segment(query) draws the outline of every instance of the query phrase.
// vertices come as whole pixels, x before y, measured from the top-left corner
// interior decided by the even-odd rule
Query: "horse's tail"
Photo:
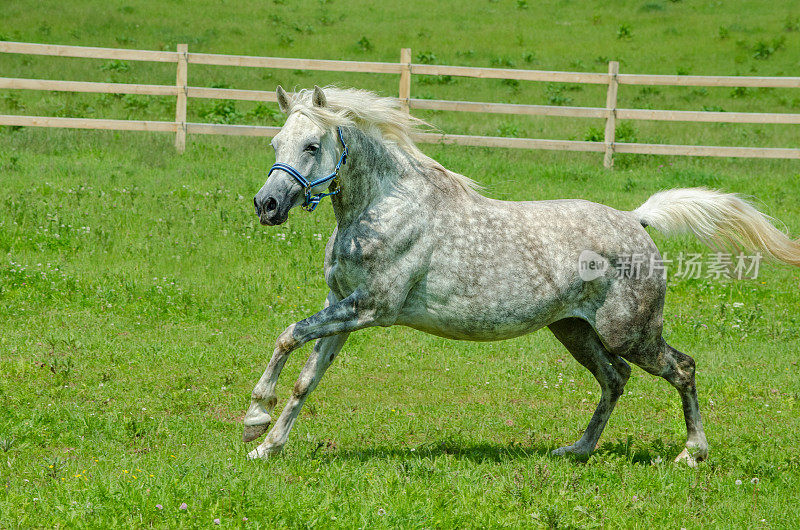
[[[701,188],[668,189],[656,193],[633,212],[643,226],[651,226],[666,235],[692,232],[708,246],[719,249],[729,247],[764,252],[767,256],[800,267],[800,240],[793,240],[769,222],[772,218],[760,212],[752,204],[735,194]]]

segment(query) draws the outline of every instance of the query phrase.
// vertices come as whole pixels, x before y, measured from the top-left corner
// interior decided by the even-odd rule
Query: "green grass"
[[[313,525],[370,526],[618,525],[759,526],[791,526],[797,519],[789,500],[798,496],[798,364],[797,271],[766,265],[757,281],[671,280],[666,311],[667,340],[697,358],[699,391],[713,456],[696,471],[668,463],[681,449],[685,434],[678,396],[667,384],[636,369],[595,455],[586,463],[549,457],[548,450],[577,439],[597,400],[597,385],[547,331],[500,343],[451,342],[402,328],[368,330],[353,335],[339,360],[310,399],[283,455],[269,462],[246,463],[239,421],[276,337],[285,326],[318,309],[326,293],[320,272],[325,237],[334,225],[329,202],[312,215],[294,211],[287,225],[269,229],[258,226],[250,201],[271,161],[268,149],[247,139],[210,138],[195,142],[183,157],[174,154],[170,137],[25,129],[0,136],[13,156],[4,155],[0,221],[0,292],[1,401],[0,419],[1,519],[11,526],[205,525],[216,517],[231,525],[246,517],[264,527]],[[506,198],[584,197],[629,209],[663,186],[711,184],[759,196],[766,210],[785,220],[794,233],[800,232],[800,181],[787,165],[766,162],[680,161],[662,168],[648,162],[611,174],[572,156],[453,148],[430,148],[431,155],[487,184],[489,195]],[[278,396],[287,396],[309,347],[294,353],[283,375]],[[667,253],[701,250],[695,241],[656,238]]]
[[[399,327],[355,333],[307,404],[282,456],[267,462],[245,462],[240,420],[280,330],[320,308],[326,291],[321,274],[323,247],[334,223],[329,201],[312,214],[293,212],[284,227],[262,228],[252,211],[252,199],[273,160],[264,140],[191,136],[185,155],[175,155],[170,135],[0,128],[0,527],[212,526],[217,517],[223,526],[276,527],[548,527],[794,527],[800,486],[800,424],[798,271],[785,266],[765,265],[756,281],[670,280],[664,330],[671,344],[697,359],[700,400],[712,457],[696,470],[671,464],[686,438],[677,392],[636,368],[596,452],[587,462],[549,457],[549,450],[579,438],[599,397],[596,383],[547,331],[499,343],[452,342]],[[522,53],[535,53],[536,68],[604,70],[595,55],[623,58],[623,71],[666,73],[685,67],[693,73],[787,75],[795,70],[798,32],[783,29],[793,10],[772,2],[741,2],[723,11],[686,2],[625,3],[624,21],[605,7],[573,2],[552,3],[546,20],[535,3],[499,1],[450,7],[410,2],[384,11],[367,2],[252,3],[237,9],[208,2],[169,18],[177,6],[142,1],[123,5],[60,3],[60,15],[22,1],[7,7],[0,34],[16,40],[169,49],[187,40],[195,51],[394,61],[401,45],[434,55],[437,63],[491,65],[505,57],[526,68]],[[487,195],[507,199],[581,197],[630,210],[660,188],[703,185],[755,195],[765,211],[784,221],[792,234],[800,234],[800,171],[796,162],[620,156],[616,172],[602,171],[598,155],[425,146],[430,155],[487,186]],[[59,108],[67,115],[170,119],[172,102],[140,104],[95,96],[4,91],[1,112],[43,114]],[[172,83],[170,68],[131,63],[128,69],[78,59],[0,57],[4,75]],[[457,80],[414,86],[438,98],[539,102],[567,96],[576,104],[598,104],[603,94],[521,84],[517,91],[498,82]],[[248,89],[335,82],[395,93],[397,78],[212,69],[197,72],[197,85],[217,83]],[[791,145],[796,131],[736,126],[652,128],[636,123],[640,142],[658,134],[673,142],[708,143],[757,139],[758,145]],[[583,137],[589,122],[534,121],[441,113],[427,117],[448,131],[493,133],[502,125],[521,134]],[[700,103],[734,109],[786,111],[776,90],[735,97],[710,91],[682,101],[679,90],[640,94],[662,108],[697,108]],[[194,116],[231,116],[235,122],[280,123],[270,112],[212,110],[213,102],[192,102]],[[310,348],[293,353],[278,387],[282,406]],[[694,239],[654,236],[662,251],[706,252]],[[753,45],[785,34],[787,46],[756,60]],[[94,8],[106,14],[106,25],[95,25]],[[281,33],[295,39],[281,48]],[[630,36],[616,36],[624,23]]]

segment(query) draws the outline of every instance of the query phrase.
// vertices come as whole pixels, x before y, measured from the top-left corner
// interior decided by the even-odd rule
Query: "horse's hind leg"
[[[686,447],[675,460],[684,461],[693,468],[698,461],[706,460],[708,453],[708,445],[702,424],[695,381],[695,361],[689,356],[675,349],[660,338],[654,347],[649,349],[651,353],[626,355],[628,359],[650,373],[664,378],[677,389],[680,395],[687,429],[687,440]]]
[[[600,401],[582,437],[572,445],[553,450],[553,455],[562,455],[566,453],[587,454],[593,451],[601,435],[630,375],[631,370],[628,364],[620,357],[607,351],[594,330],[586,321],[578,318],[568,318],[553,323],[549,327],[559,341],[566,347],[576,360],[589,370],[600,384],[601,390]]]

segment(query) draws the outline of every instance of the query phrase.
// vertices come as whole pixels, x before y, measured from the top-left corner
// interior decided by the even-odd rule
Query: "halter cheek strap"
[[[348,149],[344,141],[341,127],[337,127],[338,136],[343,148],[343,150],[333,172],[326,176],[316,180],[310,181],[291,165],[277,162],[272,166],[269,172],[268,177],[276,170],[280,170],[285,172],[292,176],[304,189],[305,198],[302,207],[307,211],[312,212],[320,202],[322,198],[336,194],[340,191],[339,185],[337,179],[341,166],[345,165],[348,153]],[[319,185],[331,181],[332,181],[333,190],[328,193],[311,194],[311,189]]]

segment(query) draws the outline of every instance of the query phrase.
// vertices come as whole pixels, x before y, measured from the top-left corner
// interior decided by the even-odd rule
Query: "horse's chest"
[[[364,284],[369,273],[365,270],[363,257],[353,242],[337,241],[327,256],[325,268],[325,279],[328,286],[338,297],[343,298],[349,296],[360,285]]]

